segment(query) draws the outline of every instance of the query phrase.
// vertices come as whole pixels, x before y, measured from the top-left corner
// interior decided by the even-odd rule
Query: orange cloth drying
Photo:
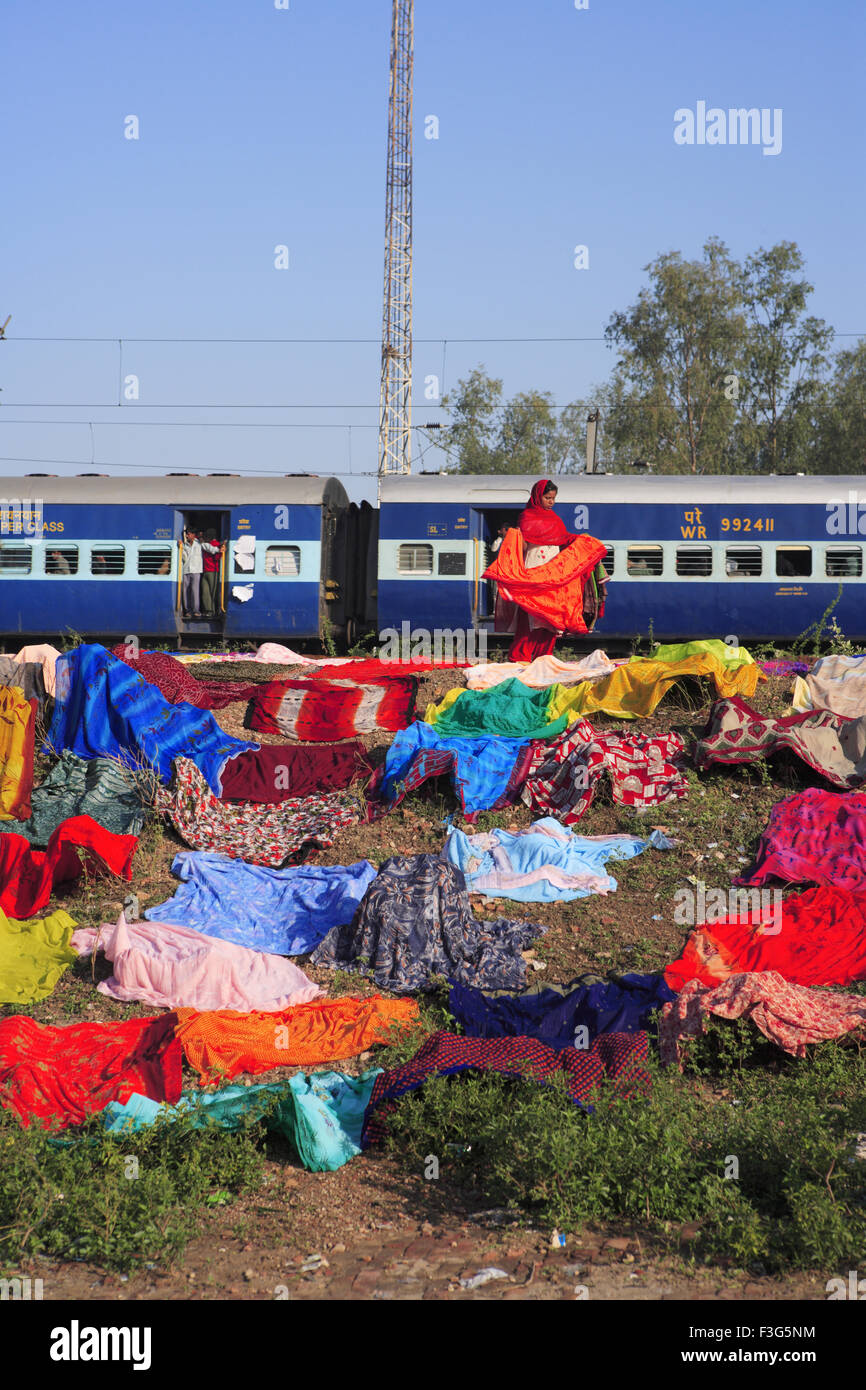
[[[588,535],[578,535],[574,541],[545,564],[528,569],[523,561],[523,543],[519,530],[509,529],[495,558],[483,577],[497,582],[501,596],[530,614],[542,618],[557,630],[581,633],[588,631],[583,615],[583,593],[586,580],[605,555],[606,548],[603,543]]]
[[[189,1064],[199,1072],[202,1082],[231,1078],[242,1073],[258,1074],[277,1067],[313,1065],[357,1056],[373,1044],[389,1041],[392,1026],[402,1031],[416,1026],[420,1018],[418,1005],[411,999],[392,999],[377,995],[365,998],[345,997],[311,1002],[276,1012],[252,1012],[247,1014],[228,1010],[202,1012],[189,1008],[179,1008],[177,1034]]]
[[[35,701],[28,702],[18,687],[0,687],[0,820],[27,820],[31,815],[30,798],[34,774]]]

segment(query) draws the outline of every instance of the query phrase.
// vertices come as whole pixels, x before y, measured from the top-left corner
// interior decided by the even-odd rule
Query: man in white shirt
[[[195,530],[188,527],[184,534],[182,557],[182,571],[181,604],[183,618],[200,617],[200,598],[201,578],[203,570],[203,558],[202,547]]]

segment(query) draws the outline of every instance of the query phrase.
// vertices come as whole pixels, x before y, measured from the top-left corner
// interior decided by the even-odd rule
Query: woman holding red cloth
[[[523,544],[523,563],[528,570],[544,565],[579,538],[577,533],[570,533],[561,519],[553,510],[558,490],[555,484],[548,480],[542,480],[533,485],[528,506],[521,512],[518,525]],[[557,638],[563,636],[563,630],[553,627],[542,618],[515,604],[501,605],[497,629],[514,632],[514,638],[509,653],[509,661],[528,664],[538,657],[552,654]]]

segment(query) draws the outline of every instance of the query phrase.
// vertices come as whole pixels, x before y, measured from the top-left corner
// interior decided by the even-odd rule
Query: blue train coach
[[[606,568],[611,578],[605,615],[594,629],[599,639],[627,639],[650,633],[665,640],[736,636],[742,640],[794,638],[820,619],[828,608],[847,637],[865,638],[863,550],[866,539],[866,490],[862,477],[772,476],[768,477],[575,475],[559,477],[556,510],[571,531],[588,532],[607,544]],[[507,475],[465,476],[425,475],[382,480],[380,495],[378,612],[380,628],[400,629],[405,620],[422,629],[480,630],[495,634],[492,585],[481,578],[492,557],[492,543],[501,524],[515,525],[534,479]]]
[[[104,476],[5,478],[0,485],[0,630],[5,634],[61,634],[70,629],[88,636],[124,637],[130,634],[185,642],[188,638],[321,638],[327,629],[343,635],[350,620],[346,591],[354,586],[348,569],[353,515],[357,513],[338,480],[309,476],[270,478],[171,475],[160,478],[119,478]],[[218,580],[222,614],[215,619],[183,620],[180,605],[182,540],[185,527],[214,532],[226,542]]]

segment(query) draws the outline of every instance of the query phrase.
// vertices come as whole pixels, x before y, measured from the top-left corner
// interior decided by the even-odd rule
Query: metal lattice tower
[[[412,143],[414,38],[414,0],[392,0],[392,23],[386,205],[385,260],[379,431],[379,475],[408,474],[411,470],[412,316],[412,208],[413,204]]]

